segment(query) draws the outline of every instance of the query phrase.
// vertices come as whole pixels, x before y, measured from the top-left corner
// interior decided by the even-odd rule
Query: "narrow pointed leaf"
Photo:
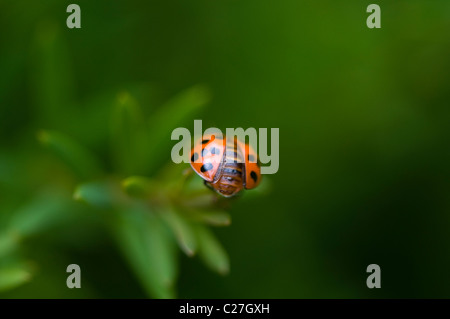
[[[152,180],[145,177],[133,176],[126,179],[122,182],[122,188],[128,195],[139,198],[145,198],[150,196],[158,190],[158,185]]]
[[[196,231],[197,237],[199,244],[199,256],[208,267],[213,270],[223,275],[228,274],[229,270],[229,259],[228,255],[223,247],[217,239],[209,229],[202,225],[197,225]]]
[[[189,215],[193,220],[202,222],[215,226],[229,226],[231,223],[231,217],[228,213],[221,211],[194,211],[189,213]]]
[[[185,187],[183,191],[188,195],[200,193],[210,193],[210,192],[206,187],[205,187],[203,179],[198,177],[198,175],[194,173],[193,169],[190,166],[186,169],[189,169],[189,171],[185,173],[189,175],[186,179]],[[209,192],[204,191],[208,190]]]
[[[103,181],[99,182],[84,183],[78,186],[77,187],[74,192],[73,197],[75,200],[86,203],[94,207],[99,208],[106,209],[111,208],[114,204],[119,203],[120,199],[120,193],[115,189],[113,183]]]
[[[176,253],[170,233],[163,226],[160,219],[147,210],[138,207],[134,207],[119,212],[116,221],[113,225],[113,231],[120,247],[124,255],[149,295],[149,296],[159,298],[174,298],[174,292],[173,288],[177,274],[177,262]]]
[[[146,129],[144,121],[142,111],[136,100],[126,92],[122,92],[118,98],[113,113],[111,123],[111,144],[113,152],[113,158],[118,170],[125,174],[133,174],[138,173],[140,168],[143,163],[143,158],[144,146],[147,140],[146,135]]]
[[[215,194],[210,190],[205,187],[205,190],[198,193],[194,195],[193,193],[190,197],[188,197],[184,198],[183,203],[185,206],[191,209],[199,210],[204,209],[204,210],[213,208],[214,200],[219,196]]]
[[[184,119],[203,107],[210,101],[210,94],[206,87],[198,85],[184,91],[180,93],[162,106],[159,111],[151,117],[149,122],[150,126],[150,131],[153,133],[164,132],[171,132],[173,128],[180,124]],[[157,140],[160,136],[156,135],[152,139]]]
[[[173,209],[167,206],[160,214],[167,223],[172,230],[177,240],[178,244],[183,251],[189,256],[193,256],[195,254],[197,247],[197,241],[191,223]]]
[[[146,162],[148,162],[148,172],[155,168],[156,162],[152,159],[154,159],[155,154],[159,154],[167,147],[170,151],[171,139],[171,134],[174,128],[178,127],[187,120],[192,119],[192,116],[209,102],[210,98],[210,93],[205,87],[198,85],[182,92],[162,106],[150,118],[149,123],[149,129],[148,140],[146,144]]]
[[[39,194],[28,203],[13,213],[10,220],[9,227],[9,231],[20,237],[29,236],[47,229],[62,222],[67,221],[73,217],[73,203],[68,199],[55,193],[51,194]]]
[[[38,133],[38,139],[40,142],[51,150],[67,164],[80,178],[85,179],[95,177],[101,173],[100,165],[96,158],[86,149],[72,139],[58,132],[46,131],[42,131]]]
[[[170,289],[173,295],[173,290],[178,272],[177,259],[177,253],[176,246],[169,231],[158,217],[151,215],[147,223],[147,227],[145,235],[146,244],[148,245],[148,252],[151,260],[164,285]]]

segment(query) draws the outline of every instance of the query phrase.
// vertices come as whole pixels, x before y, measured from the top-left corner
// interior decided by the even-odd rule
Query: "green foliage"
[[[182,250],[189,256],[193,256],[196,252],[198,243],[193,229],[191,223],[187,220],[180,214],[176,213],[169,205],[162,210],[161,215],[162,217],[172,229],[179,245]]]
[[[155,164],[158,158],[149,154],[157,154],[163,150],[168,151],[167,143],[161,141],[161,131],[166,135],[186,117],[206,104],[209,99],[205,89],[197,86],[182,93],[162,106],[155,116],[151,118],[151,125],[144,126],[143,113],[137,101],[127,93],[122,93],[118,96],[116,105],[112,108],[111,127],[111,151],[115,171],[102,177],[99,161],[76,141],[60,133],[43,131],[38,136],[41,143],[66,163],[74,172],[79,180],[88,181],[75,187],[73,198],[90,206],[99,211],[123,254],[149,296],[160,298],[173,298],[175,294],[175,286],[178,269],[176,243],[187,256],[192,257],[199,250],[202,258],[211,269],[221,274],[228,273],[228,260],[225,253],[215,237],[200,224],[222,226],[230,224],[230,218],[226,213],[215,209],[215,195],[210,190],[188,182],[193,175],[184,173],[186,166],[170,164],[157,175],[152,177],[139,176],[121,177],[134,172],[139,172],[144,163],[150,167]],[[35,219],[39,219],[39,215],[34,215],[32,219],[22,223],[15,221],[12,225],[19,225],[18,229],[34,229]],[[45,214],[55,209],[53,200],[48,206],[30,208]]]
[[[142,111],[136,100],[127,92],[123,92],[118,96],[116,104],[114,108],[111,124],[111,146],[113,158],[115,165],[117,171],[126,174],[133,174],[146,163],[144,156],[146,148],[141,146],[147,145],[147,132]]]
[[[186,166],[170,164],[157,171],[163,159],[158,154],[170,154],[170,132],[204,107],[211,100],[208,90],[202,86],[195,86],[180,93],[163,104],[147,120],[139,101],[129,91],[123,91],[113,99],[103,97],[97,101],[115,101],[110,107],[109,143],[110,147],[109,157],[102,160],[80,141],[69,133],[53,130],[40,130],[36,138],[46,150],[52,161],[58,162],[71,177],[72,196],[56,191],[38,194],[27,203],[11,214],[6,228],[0,232],[0,255],[9,258],[21,255],[21,243],[51,228],[84,218],[80,211],[90,209],[98,215],[149,297],[172,298],[176,297],[176,282],[178,271],[178,248],[191,258],[198,252],[207,266],[221,274],[228,273],[228,259],[222,247],[206,225],[225,226],[230,224],[230,216],[218,207],[216,195],[199,183],[200,179],[186,172]],[[58,80],[58,67],[65,59],[60,57],[62,44],[51,25],[38,30],[38,51],[45,59],[43,75],[38,79],[42,112],[48,117],[40,122],[55,124],[52,120],[58,101],[64,101],[66,97],[61,92],[53,98],[51,88]],[[31,272],[18,263],[0,268],[0,290],[7,290],[18,286],[32,279]],[[58,59],[54,61],[47,57],[58,53]],[[112,168],[106,167],[105,162],[112,163]]]
[[[56,224],[56,225],[72,217],[71,212],[73,208],[68,198],[64,197],[64,195],[58,195],[57,191],[50,194],[39,194],[27,204],[16,211],[11,217],[8,229],[11,233],[15,233],[22,238],[34,235],[37,233],[42,232]]]
[[[184,123],[186,119],[190,118],[206,105],[210,100],[211,96],[208,89],[202,85],[197,85],[180,93],[175,97],[171,99],[164,104],[159,109],[148,121],[148,131],[146,147],[145,146],[146,154],[145,158],[146,167],[145,172],[151,172],[157,167],[158,159],[154,154],[159,154],[167,150],[171,140],[171,132],[177,127]]]
[[[80,179],[83,179],[95,177],[100,174],[101,170],[100,166],[96,158],[87,150],[74,140],[58,132],[42,131],[38,133],[38,138],[41,143],[50,149],[68,165]]]
[[[66,2],[49,0],[39,1],[0,1],[0,291],[0,298],[127,298],[131,297],[244,298],[411,298],[449,297],[450,280],[440,271],[450,267],[450,195],[449,177],[450,77],[449,1],[380,1],[383,28],[369,31],[365,24],[367,4],[356,1],[177,1],[80,1],[83,28],[75,30],[65,27]],[[237,199],[220,200],[205,188],[200,178],[184,173],[189,165],[170,165],[171,130],[179,125],[191,129],[194,119],[203,119],[203,127],[280,128],[280,171]],[[386,268],[389,284],[377,291],[366,289],[363,278],[366,265],[375,262]],[[65,288],[65,266],[79,262],[82,270],[82,289]],[[201,262],[219,273],[226,272],[228,262],[217,238],[229,252],[232,264],[226,279],[206,272]],[[160,249],[163,260],[149,262]]]
[[[48,230],[65,223],[77,217],[75,213],[77,206],[69,198],[59,191],[54,190],[36,194],[31,200],[18,208],[11,214],[5,227],[0,230],[0,291],[5,291],[21,285],[32,279],[32,273],[21,256],[21,243]]]
[[[161,298],[172,298],[175,296],[174,287],[178,271],[177,256],[173,243],[173,238],[160,219],[146,206],[137,205],[123,210],[119,210],[112,228],[124,256],[126,257],[132,268],[150,296]]]
[[[199,243],[199,253],[202,259],[208,267],[217,272],[224,275],[229,272],[229,259],[227,254],[224,249],[219,242],[214,236],[207,228],[202,225],[196,225],[196,229],[197,239]]]

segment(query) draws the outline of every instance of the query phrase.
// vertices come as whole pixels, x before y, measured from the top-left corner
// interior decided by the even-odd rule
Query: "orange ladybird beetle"
[[[260,166],[257,155],[249,145],[240,141],[236,138],[232,141],[225,139],[219,134],[212,134],[204,136],[196,143],[191,152],[191,159],[190,163],[193,169],[199,176],[203,178],[206,185],[224,197],[232,197],[244,189],[252,189],[258,186],[261,180],[261,173]]]

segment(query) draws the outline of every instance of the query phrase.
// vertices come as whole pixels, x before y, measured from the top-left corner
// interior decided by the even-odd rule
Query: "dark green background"
[[[203,119],[203,127],[280,128],[280,167],[278,173],[269,177],[271,192],[255,200],[233,202],[230,211],[233,221],[231,226],[214,230],[228,252],[231,262],[230,275],[222,277],[209,271],[196,259],[181,257],[181,270],[177,290],[180,298],[361,298],[450,297],[450,168],[450,1],[376,1],[382,9],[382,29],[367,29],[366,22],[368,1],[239,1],[235,0],[205,1],[106,1],[102,0],[52,1],[1,0],[0,6],[0,227],[6,215],[47,185],[66,183],[69,192],[72,183],[36,141],[36,132],[42,129],[57,130],[79,140],[101,157],[106,168],[110,166],[108,155],[108,97],[128,89],[141,104],[146,115],[151,117],[158,105],[175,94],[198,83],[206,85],[212,93],[212,100],[202,112],[185,119],[183,125],[193,131],[193,119]],[[95,222],[87,230],[85,225],[69,225],[54,227],[25,244],[25,256],[35,263],[36,271],[30,282],[0,295],[7,298],[147,297],[108,237]],[[80,264],[83,289],[70,290],[65,287],[66,267],[70,263]],[[381,265],[383,288],[370,290],[366,286],[366,267],[372,263]],[[82,12],[82,29],[68,29],[66,7],[73,2],[79,4]],[[171,136],[162,134],[168,146],[158,156],[162,163],[170,160]]]

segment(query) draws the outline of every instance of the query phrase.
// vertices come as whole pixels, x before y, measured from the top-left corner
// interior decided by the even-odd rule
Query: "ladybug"
[[[232,197],[244,189],[252,189],[258,186],[261,180],[261,173],[259,161],[257,155],[251,147],[235,138],[234,141],[224,138],[219,134],[212,134],[204,136],[196,143],[192,149],[190,163],[192,168],[198,175],[204,179],[204,184],[224,197]]]

